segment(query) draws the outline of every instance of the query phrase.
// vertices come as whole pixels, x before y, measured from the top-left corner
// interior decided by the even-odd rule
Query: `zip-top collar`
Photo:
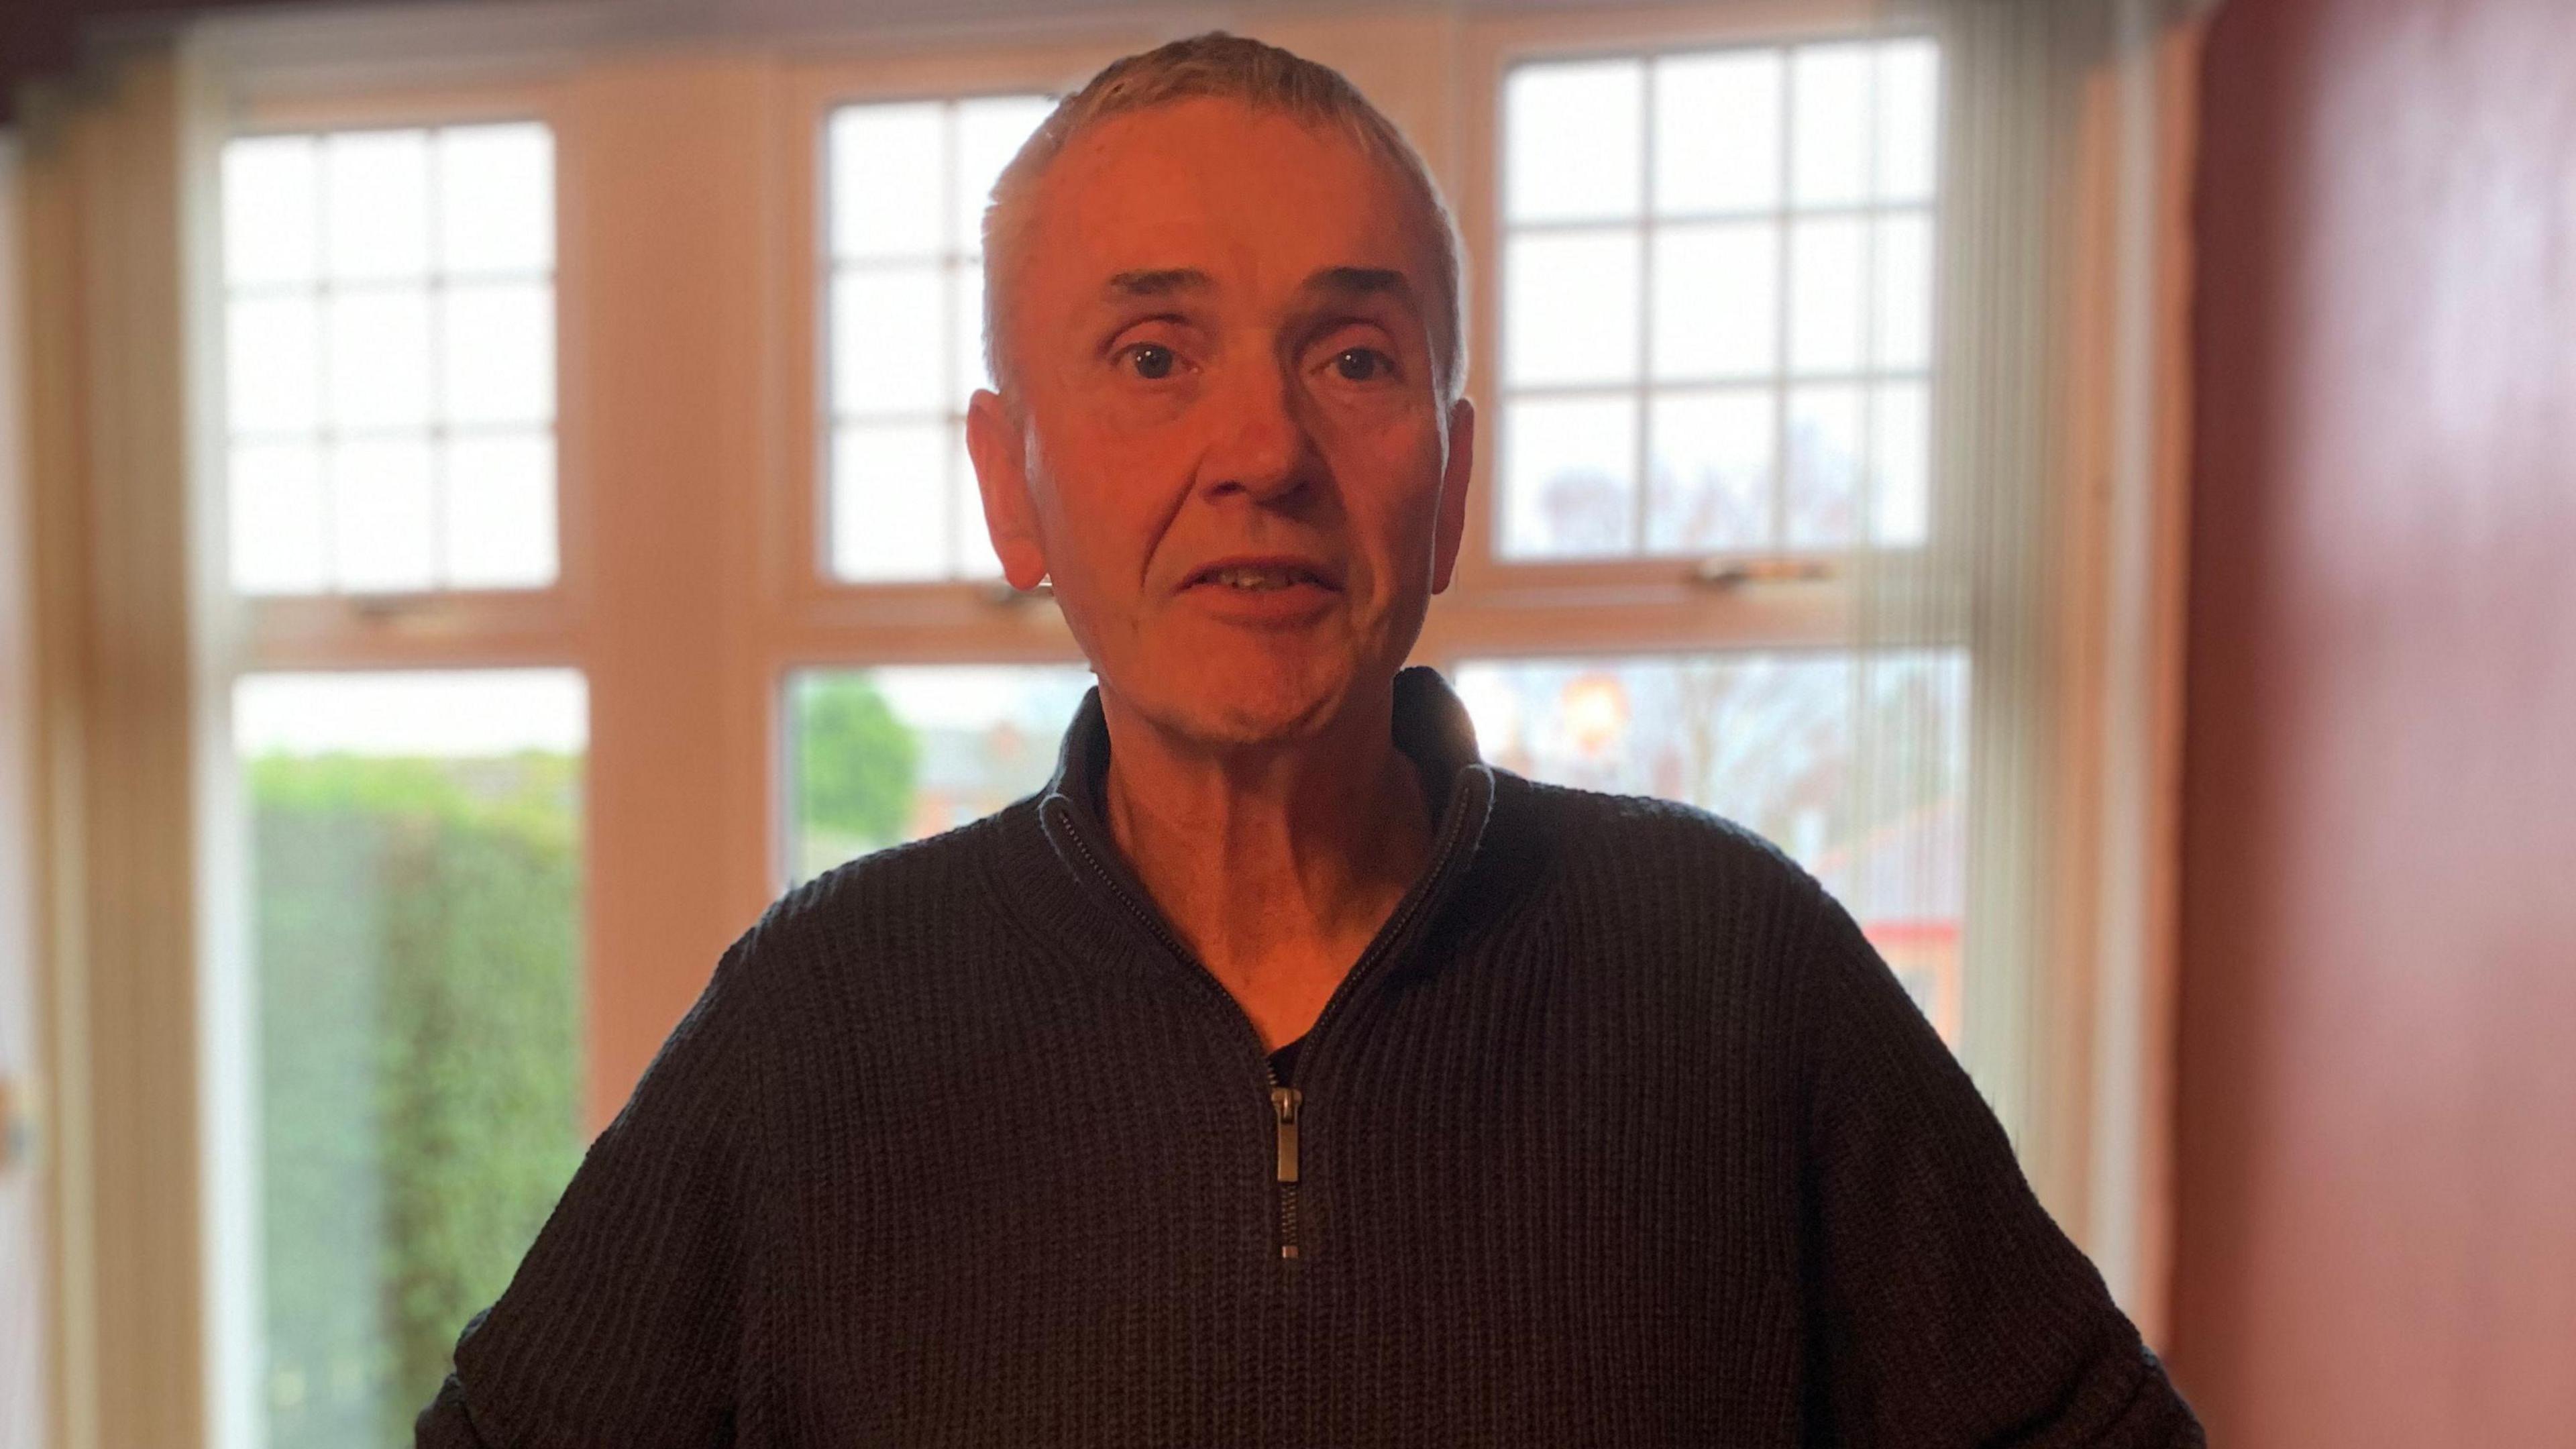
[[[1446,906],[1473,861],[1494,803],[1494,777],[1478,752],[1472,721],[1465,707],[1438,672],[1426,665],[1404,668],[1394,680],[1393,735],[1396,745],[1420,770],[1435,820],[1429,866],[1394,912],[1361,965],[1402,953]],[[1062,865],[1092,898],[1131,923],[1181,961],[1192,959],[1114,845],[1098,808],[1111,745],[1097,686],[1087,693],[1063,739],[1055,772],[1037,802],[1041,825]]]

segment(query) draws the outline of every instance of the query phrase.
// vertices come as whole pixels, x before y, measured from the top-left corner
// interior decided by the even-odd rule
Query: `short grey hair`
[[[1032,192],[1053,160],[1080,134],[1108,118],[1199,97],[1230,98],[1258,110],[1283,113],[1319,127],[1340,129],[1392,172],[1417,209],[1417,221],[1435,259],[1434,302],[1439,310],[1430,340],[1435,384],[1444,406],[1462,395],[1466,369],[1462,248],[1456,222],[1421,156],[1390,120],[1338,71],[1263,42],[1214,30],[1116,60],[1056,105],[999,175],[982,223],[986,363],[993,379],[1006,386],[1005,298],[1021,255]]]

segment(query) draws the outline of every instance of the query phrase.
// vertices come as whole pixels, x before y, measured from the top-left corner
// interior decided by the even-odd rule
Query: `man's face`
[[[1088,130],[1054,160],[1035,192],[1007,312],[1014,409],[987,392],[973,399],[968,433],[994,543],[1010,581],[1025,589],[1046,575],[1107,696],[1177,736],[1213,747],[1286,742],[1324,730],[1349,703],[1385,689],[1418,635],[1429,594],[1446,587],[1462,533],[1473,418],[1467,403],[1443,407],[1433,376],[1430,336],[1437,319],[1436,260],[1394,176],[1350,139],[1228,100],[1201,98],[1117,117]]]

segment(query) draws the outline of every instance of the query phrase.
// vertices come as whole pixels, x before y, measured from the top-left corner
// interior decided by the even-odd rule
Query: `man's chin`
[[[1288,746],[1327,734],[1350,696],[1354,675],[1347,666],[1333,668],[1301,667],[1265,660],[1200,661],[1166,670],[1162,678],[1142,682],[1146,687],[1127,691],[1131,700],[1158,729],[1198,747],[1218,750]]]

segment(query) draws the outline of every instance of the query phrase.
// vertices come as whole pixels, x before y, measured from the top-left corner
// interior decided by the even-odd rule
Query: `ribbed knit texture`
[[[1772,846],[1693,808],[1543,786],[1478,763],[1463,710],[1434,673],[1399,678],[1397,737],[1435,789],[1437,860],[1303,1041],[1296,1259],[1283,1259],[1274,1115],[1263,1043],[1221,985],[1179,951],[1112,848],[1091,802],[1109,747],[1095,696],[1074,722],[1052,787],[967,828],[857,860],[791,890],[723,954],[707,987],[591,1151],[506,1292],[459,1340],[456,1373],[419,1421],[419,1443],[441,1449],[754,1445],[2200,1445],[2201,1432],[2092,1269],[2035,1202],[1989,1109],[1846,913]]]

